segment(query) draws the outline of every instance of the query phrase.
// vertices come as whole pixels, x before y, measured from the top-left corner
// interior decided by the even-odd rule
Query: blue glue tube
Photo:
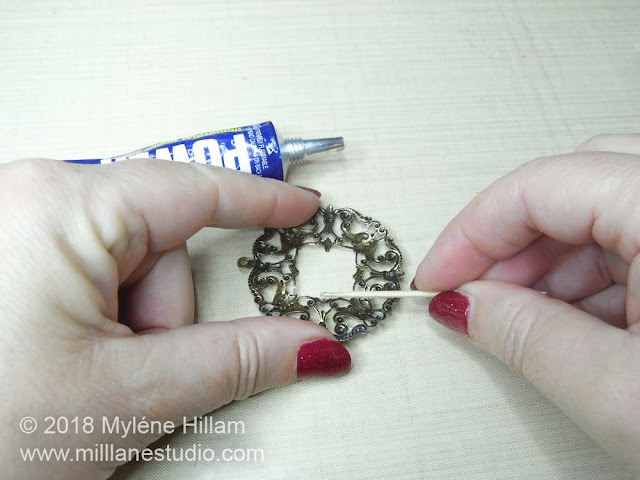
[[[99,159],[65,160],[70,163],[91,164],[105,164],[135,158],[153,158],[184,162],[193,162],[229,168],[260,176],[281,180],[285,179],[288,166],[305,160],[308,156],[327,151],[344,149],[344,141],[342,137],[303,140],[299,138],[287,139],[280,142],[271,121],[253,125],[204,133],[173,141],[160,143],[128,153],[109,158]]]

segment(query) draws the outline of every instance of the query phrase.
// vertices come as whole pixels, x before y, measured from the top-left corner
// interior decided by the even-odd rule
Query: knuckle
[[[2,176],[0,177],[3,185],[2,191],[5,192],[9,189],[11,189],[12,196],[22,191],[24,186],[28,185],[35,176],[38,170],[36,167],[37,164],[41,163],[41,159],[27,159],[16,161],[2,165]]]
[[[503,344],[502,358],[506,365],[521,375],[526,376],[527,365],[531,365],[531,357],[535,351],[533,332],[536,324],[540,321],[541,317],[535,306],[535,302],[527,302],[523,303],[509,305],[507,313],[508,324],[506,328],[502,344]]]
[[[256,387],[260,361],[260,352],[258,340],[251,330],[245,329],[240,330],[236,328],[236,333],[233,346],[236,353],[236,361],[235,378],[231,378],[231,393],[230,397],[235,400],[242,400],[247,398],[255,392]]]
[[[88,220],[98,239],[113,258],[119,262],[128,255],[132,258],[141,258],[148,252],[149,244],[149,228],[144,215],[124,189],[120,189],[117,178],[113,181],[103,172],[92,172],[92,178],[81,186],[82,190],[83,206],[82,213],[87,215]]]
[[[537,170],[541,164],[549,163],[555,161],[557,157],[555,156],[540,156],[526,162],[516,169],[520,171]]]
[[[4,213],[13,213],[18,206],[21,215],[26,215],[33,219],[34,223],[41,222],[48,222],[61,213],[53,210],[57,199],[69,192],[65,168],[57,161],[37,158],[21,160],[3,165],[0,176],[0,207]]]
[[[571,161],[571,154],[559,155],[541,156],[528,161],[521,165],[513,172],[519,184],[523,200],[527,200],[526,197],[539,195],[539,181],[547,181],[552,177],[551,172],[556,175],[566,167],[567,163]]]
[[[611,139],[612,135],[610,134],[598,134],[588,139],[577,147],[576,151],[589,151],[593,149],[601,148],[601,145],[605,144]]]
[[[271,224],[273,218],[275,217],[278,210],[279,201],[277,193],[274,192],[264,203],[264,209],[262,213],[262,223]]]
[[[20,160],[11,165],[15,167],[14,174],[21,179],[30,183],[49,185],[55,186],[60,184],[63,178],[62,171],[60,167],[59,162],[51,160],[39,158]]]
[[[127,214],[126,205],[122,206],[102,197],[102,201],[92,202],[89,211],[91,221],[99,239],[106,250],[115,260],[120,260],[135,247],[136,253],[140,250],[139,244],[146,249],[147,243],[147,229],[142,218],[136,215]],[[95,198],[95,192],[93,197],[89,194],[90,198]],[[93,206],[100,205],[99,209]],[[146,251],[141,253],[142,256]]]
[[[218,167],[214,166],[206,169],[204,173],[207,177],[209,181],[208,190],[208,201],[205,206],[207,215],[206,216],[210,224],[215,225],[218,223],[220,215],[220,199],[222,196],[220,191],[221,187],[220,179],[221,173],[218,169],[224,169],[224,167]]]
[[[0,177],[2,184],[0,190],[10,196],[14,205],[16,199],[20,198],[20,204],[24,206],[36,206],[38,211],[43,210],[42,198],[45,196],[50,199],[69,194],[70,188],[77,183],[71,182],[70,177],[76,171],[71,166],[60,161],[38,158],[15,161],[6,165]],[[51,205],[50,201],[44,205]]]

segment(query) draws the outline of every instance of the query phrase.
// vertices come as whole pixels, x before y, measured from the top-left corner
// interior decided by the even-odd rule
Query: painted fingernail
[[[309,187],[297,186],[299,188],[309,192],[312,193],[318,197],[321,197],[321,192],[318,191]]]
[[[345,347],[337,341],[325,338],[312,341],[301,346],[298,352],[297,363],[297,379],[322,376],[335,376],[343,374],[349,370],[351,363],[351,358],[349,353]]]
[[[444,291],[435,296],[431,301],[429,305],[429,313],[435,320],[453,330],[468,335],[468,316],[470,303],[468,297],[456,291]]]
[[[411,281],[410,285],[410,289],[413,290],[417,290],[417,289],[415,285],[415,278]]]

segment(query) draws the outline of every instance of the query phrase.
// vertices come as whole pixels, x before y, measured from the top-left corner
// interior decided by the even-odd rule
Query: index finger
[[[122,228],[118,229],[118,223],[123,223],[128,236],[133,236],[139,227],[146,229],[148,251],[155,252],[164,251],[180,245],[203,227],[240,228],[252,226],[294,226],[311,217],[318,207],[319,200],[317,195],[280,181],[259,177],[225,168],[192,163],[188,164],[154,159],[134,159],[123,162],[100,166],[86,165],[69,165],[70,168],[83,169],[88,177],[86,183],[92,190],[87,194],[94,199],[89,204],[98,225],[103,242],[107,245],[121,238]]]
[[[629,263],[638,254],[638,222],[629,222],[637,213],[637,192],[640,185],[640,165],[639,156],[615,153],[581,152],[573,154],[542,158],[528,163],[490,185],[465,207],[448,225],[438,238],[417,270],[415,284],[418,289],[448,290],[479,277],[496,262],[511,257],[524,249],[542,234],[573,246],[595,242],[607,249],[616,252]]]

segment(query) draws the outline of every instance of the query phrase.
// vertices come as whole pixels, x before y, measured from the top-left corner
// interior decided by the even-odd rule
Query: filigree
[[[339,341],[348,340],[374,327],[389,314],[396,299],[367,298],[366,291],[379,290],[399,290],[403,273],[399,268],[403,257],[385,228],[380,223],[350,208],[328,208],[319,208],[315,215],[304,224],[291,228],[266,228],[253,245],[252,258],[243,257],[238,260],[238,266],[250,269],[248,284],[261,313],[265,315],[283,315],[311,321],[329,329]],[[305,246],[322,246],[327,253],[333,248],[351,249],[355,254],[353,291],[363,291],[363,297],[322,299],[310,296],[300,296],[296,294],[296,279],[299,274],[296,262],[299,249]]]

